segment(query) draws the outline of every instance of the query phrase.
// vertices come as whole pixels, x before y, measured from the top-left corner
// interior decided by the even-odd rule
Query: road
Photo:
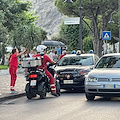
[[[120,112],[119,114],[120,108],[120,98],[112,98],[111,100],[107,100],[103,98],[99,97],[97,97],[96,96],[95,101],[87,101],[85,97],[84,93],[79,93],[69,92],[63,91],[60,97],[55,97],[49,94],[48,94],[46,99],[40,99],[39,96],[31,100],[27,100],[27,98],[26,97],[22,97],[20,98],[7,101],[4,102],[0,104],[0,120],[120,120]]]

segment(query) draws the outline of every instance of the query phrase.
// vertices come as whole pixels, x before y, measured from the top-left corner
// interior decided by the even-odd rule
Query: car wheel
[[[61,95],[60,86],[60,85],[58,81],[56,81],[56,93],[60,96]]]
[[[90,93],[85,93],[87,100],[92,100],[90,101],[94,100],[95,96],[93,95],[88,94]]]

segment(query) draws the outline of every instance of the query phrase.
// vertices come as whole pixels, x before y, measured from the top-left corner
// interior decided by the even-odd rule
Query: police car
[[[92,54],[88,53],[90,54],[68,54],[63,57],[59,62],[55,69],[57,73],[57,79],[59,80],[60,84],[60,88],[63,89],[70,90],[74,89],[75,90],[79,90],[84,89],[84,85],[85,75],[90,71],[90,67],[94,65],[95,65],[99,58],[96,54],[90,53]]]

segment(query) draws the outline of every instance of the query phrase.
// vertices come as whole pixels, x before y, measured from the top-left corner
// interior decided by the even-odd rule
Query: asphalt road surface
[[[47,95],[46,99],[40,99],[38,95],[36,98],[29,100],[25,97],[23,97],[16,99],[11,100],[0,103],[0,120],[120,120],[120,98],[113,98],[110,100],[100,97],[96,97],[94,101],[87,101],[85,97],[84,93],[80,93],[70,92],[63,91],[60,97],[55,97],[49,94]]]

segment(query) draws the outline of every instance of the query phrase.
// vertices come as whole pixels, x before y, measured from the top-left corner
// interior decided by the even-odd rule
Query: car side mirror
[[[94,65],[90,67],[90,70],[94,69]]]

